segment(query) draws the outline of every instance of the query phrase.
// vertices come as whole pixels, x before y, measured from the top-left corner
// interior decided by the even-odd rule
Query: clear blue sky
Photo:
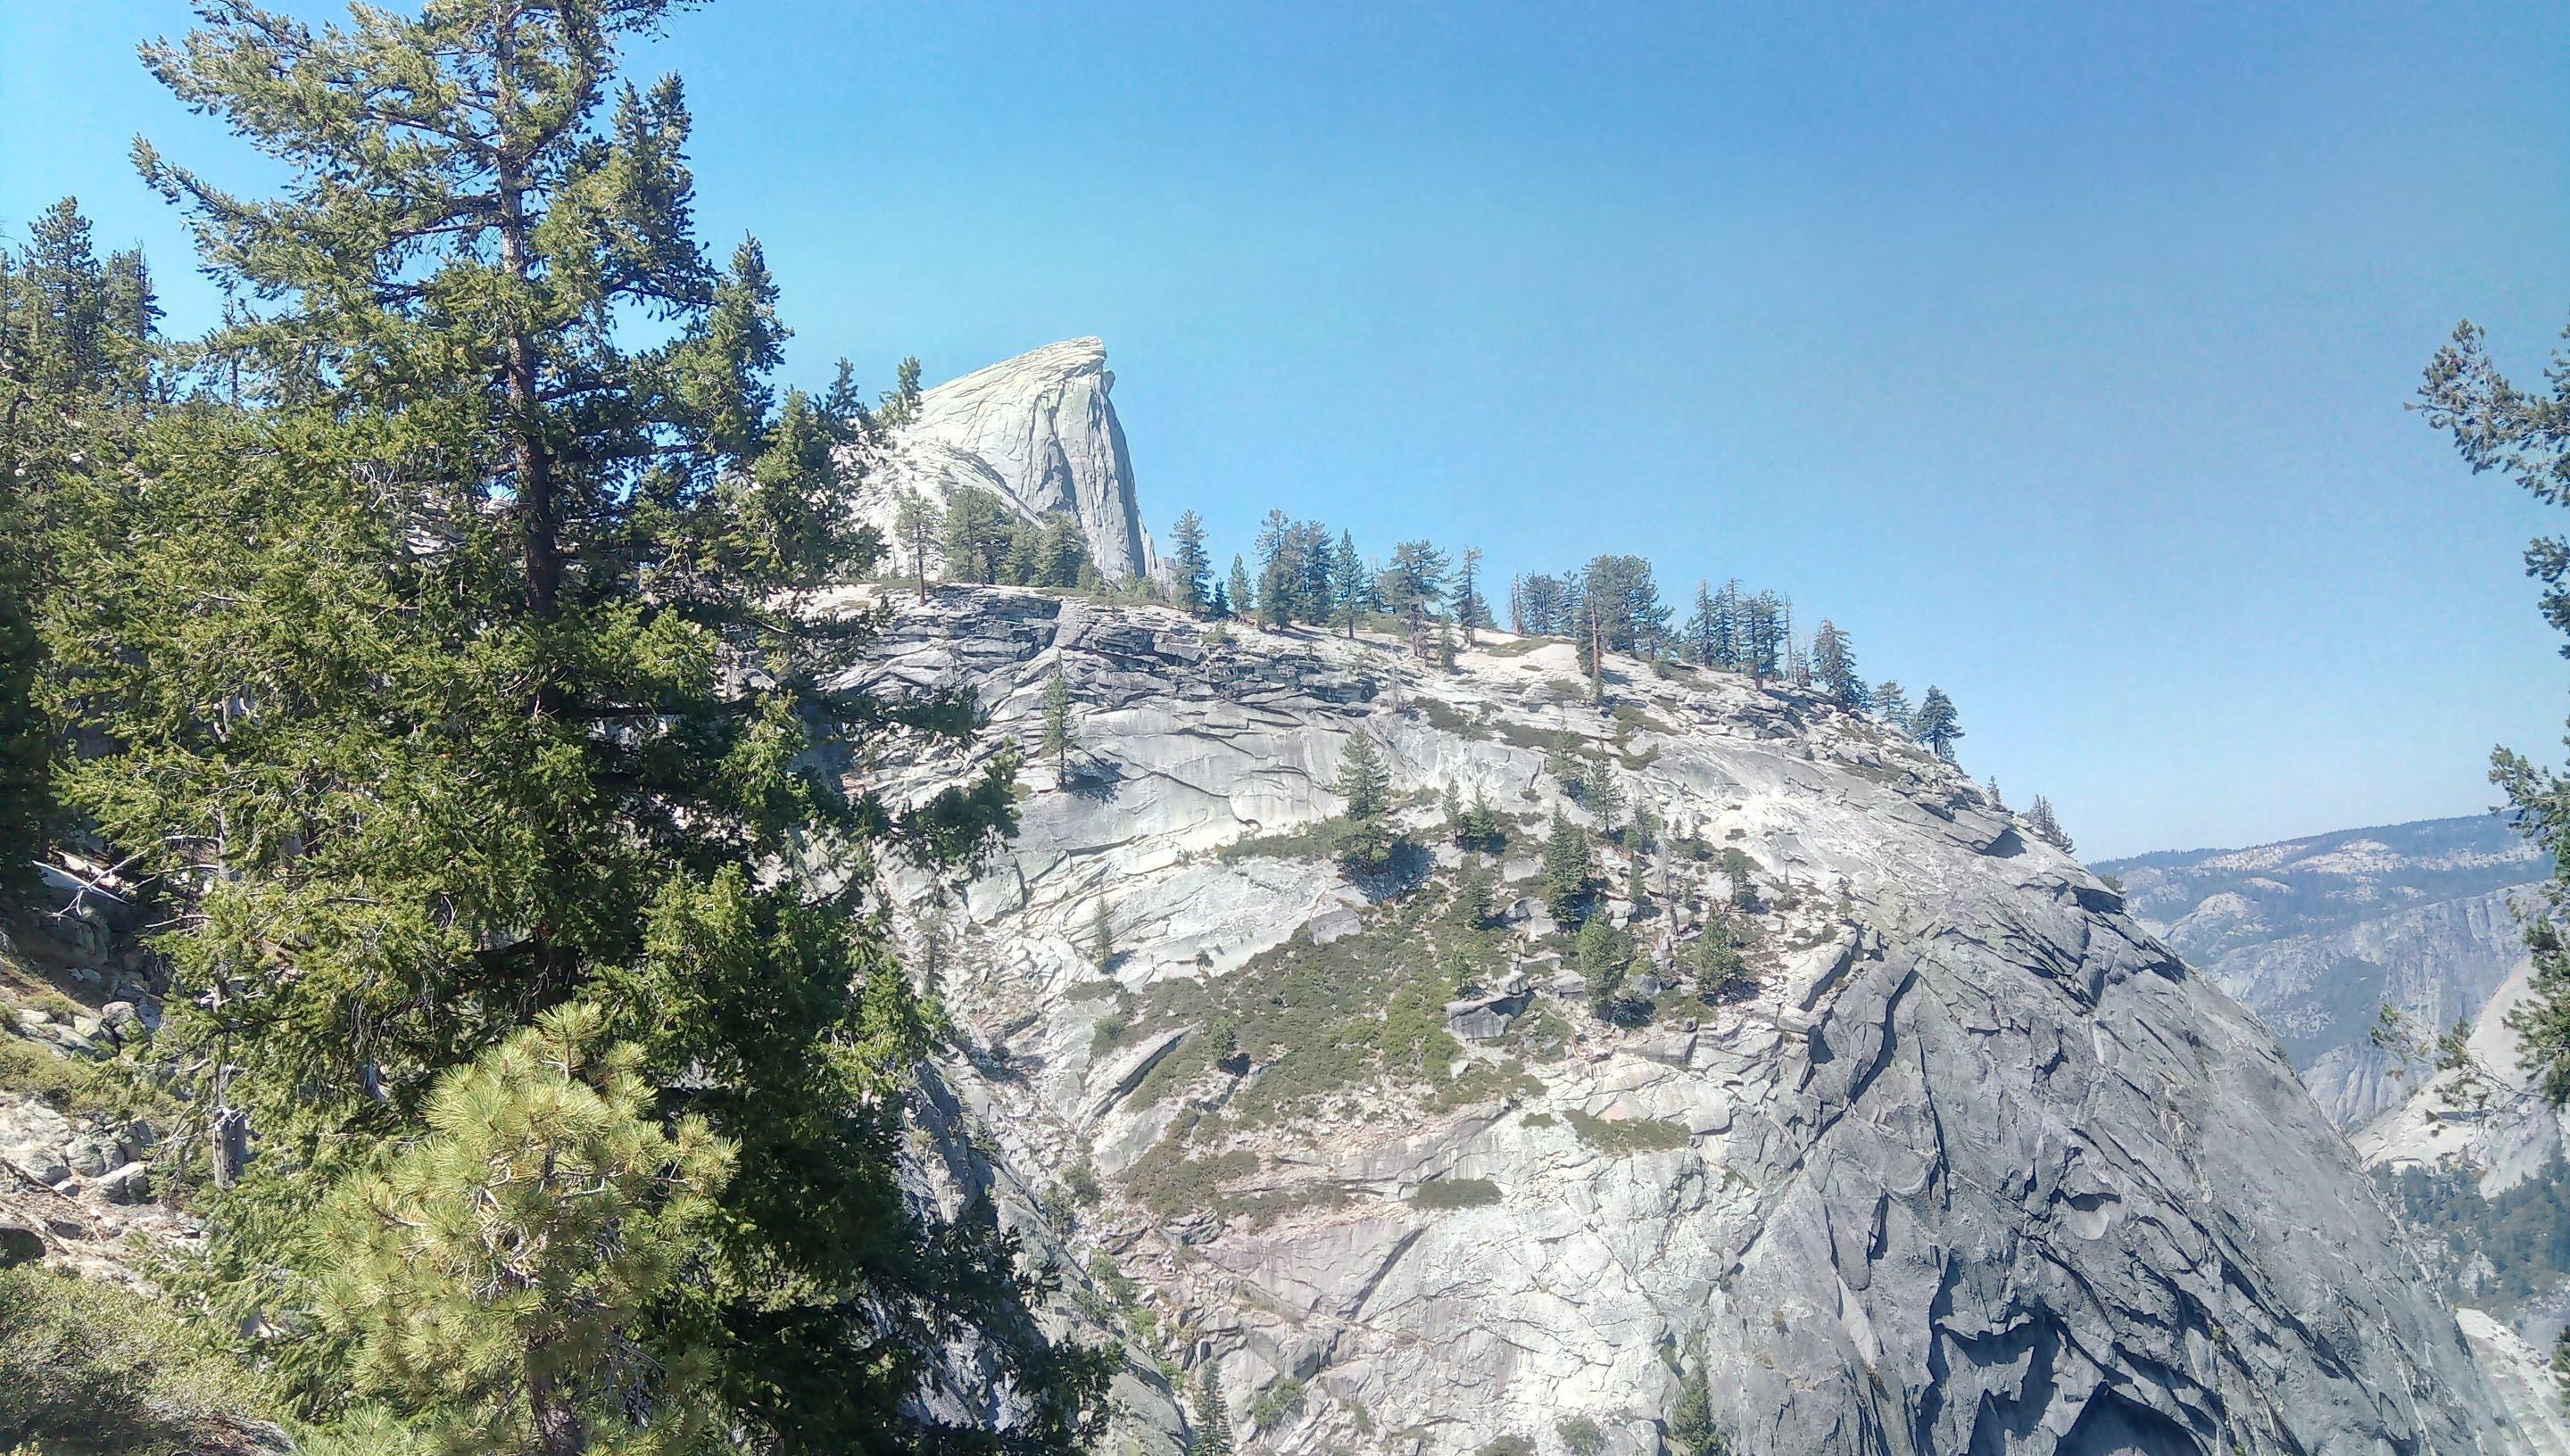
[[[731,0],[680,19],[642,64],[683,72],[696,115],[701,223],[716,242],[755,231],[781,280],[803,378],[845,352],[879,381],[909,352],[935,380],[1064,336],[1104,336],[1152,529],[1192,506],[1236,547],[1269,505],[1351,527],[1370,549],[1413,535],[1484,546],[1503,576],[1612,549],[1650,554],[1670,589],[1736,572],[1852,629],[1869,675],[1944,685],[1964,712],[1964,761],[2019,800],[2044,791],[2092,856],[2248,841],[2485,808],[2484,755],[2499,740],[2552,756],[2570,685],[2517,556],[2546,515],[2496,479],[2471,480],[2401,404],[2456,317],[2479,319],[2529,377],[2570,311],[2570,13],[2557,5],[2391,6],[1868,6],[863,4]],[[177,0],[0,5],[0,228],[76,191],[110,243],[144,242],[164,267],[176,327],[203,326],[212,295],[181,266],[183,235],[123,160],[134,133],[225,179],[260,175],[214,127],[156,94],[131,48],[188,23]]]

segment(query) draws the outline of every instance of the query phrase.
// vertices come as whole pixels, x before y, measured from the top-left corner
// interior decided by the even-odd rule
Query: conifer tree
[[[1622,993],[1633,955],[1629,939],[1604,916],[1592,916],[1582,923],[1573,941],[1572,960],[1581,977],[1584,993],[1592,1013],[1601,1019],[1622,1020],[1625,1007]]]
[[[1735,928],[1727,915],[1717,910],[1709,919],[1695,944],[1694,965],[1698,995],[1708,1002],[1720,1002],[1737,993],[1748,981],[1747,969]]]
[[[1948,762],[1953,761],[1952,743],[1966,735],[1960,727],[1953,702],[1932,684],[1927,691],[1913,719],[1911,732],[1918,741]]]
[[[984,1207],[949,1223],[910,1205],[897,1182],[903,1094],[926,1032],[859,878],[839,885],[802,867],[877,855],[960,869],[1012,824],[1007,756],[970,783],[908,808],[845,795],[819,765],[891,726],[952,740],[971,734],[970,706],[947,697],[856,701],[821,690],[879,618],[826,608],[822,589],[866,570],[880,543],[856,527],[829,417],[805,394],[770,387],[784,330],[754,241],[717,268],[694,240],[680,86],[620,84],[616,51],[669,9],[658,0],[355,10],[342,26],[308,26],[240,0],[209,0],[204,29],[145,53],[157,77],[279,164],[274,196],[237,198],[138,143],[145,177],[189,211],[207,270],[250,301],[211,344],[246,407],[175,410],[148,433],[145,492],[97,549],[108,601],[64,633],[100,752],[65,787],[174,908],[170,1039],[222,1077],[198,1088],[211,1122],[251,1117],[263,1153],[236,1188],[213,1200],[205,1295],[224,1317],[268,1307],[338,1263],[309,1220],[392,1150],[428,1135],[440,1081],[566,1004],[596,1007],[608,1039],[635,1044],[651,1114],[677,1138],[696,1116],[739,1157],[649,1301],[652,1337],[703,1361],[705,1424],[751,1449],[893,1449],[948,1439],[915,1398],[932,1353],[969,1327],[1026,1401],[1028,1448],[1067,1449],[1078,1438],[1103,1370],[1035,1336],[1009,1243]],[[346,1388],[345,1345],[292,1333],[265,1355],[314,1411]]]
[[[2460,456],[2474,474],[2498,470],[2539,501],[2552,506],[2570,505],[2570,350],[2555,349],[2545,376],[2549,391],[2520,389],[2501,374],[2487,353],[2483,331],[2466,320],[2428,364],[2415,406],[2433,429],[2449,433]],[[2552,867],[2537,904],[2522,911],[2523,932],[2534,963],[2532,994],[2506,1018],[2519,1039],[2521,1064],[2553,1107],[2570,1106],[2570,936],[2563,931],[2570,922],[2570,776],[2502,746],[2492,751],[2490,777],[2508,799],[2517,829],[2543,850]],[[2535,538],[2524,552],[2525,571],[2543,584],[2538,610],[2554,628],[2570,634],[2570,536]]]
[[[159,314],[148,270],[139,253],[96,255],[89,221],[67,197],[32,221],[22,253],[0,249],[0,904],[32,891],[53,807],[51,760],[65,724],[46,687],[74,690],[51,672],[45,637],[66,632],[65,602],[93,595],[90,553],[111,537],[129,486],[125,474],[147,413],[157,405],[154,331]]]
[[[1229,587],[1225,582],[1217,580],[1213,587],[1209,610],[1210,619],[1218,623],[1233,618]]]
[[[1188,1456],[1231,1456],[1233,1444],[1227,1409],[1215,1367],[1209,1361],[1200,1368],[1195,1397],[1195,1425],[1188,1447]]]
[[[1074,742],[1071,719],[1072,700],[1066,672],[1058,658],[1049,676],[1043,700],[1043,749],[1047,758],[1054,762],[1059,780],[1068,781],[1068,755]]]
[[[1489,620],[1489,611],[1479,592],[1478,578],[1483,552],[1477,547],[1466,547],[1457,568],[1457,587],[1456,594],[1457,616],[1462,625],[1464,645],[1469,648],[1475,645],[1475,630]]]
[[[918,416],[922,395],[921,385],[922,369],[921,361],[914,356],[904,358],[897,367],[894,387],[883,395],[874,419],[883,431],[897,430],[913,422]],[[646,4],[657,5],[658,0],[645,0]]]
[[[1336,790],[1346,802],[1346,814],[1350,819],[1365,820],[1379,816],[1386,808],[1391,786],[1391,777],[1373,737],[1362,729],[1350,735],[1334,784]]]
[[[1685,625],[1686,655],[1696,665],[1706,667],[1723,666],[1725,628],[1717,618],[1716,599],[1707,580],[1700,579],[1694,593],[1693,610]]]
[[[336,1189],[321,1222],[336,1262],[320,1286],[316,1308],[325,1327],[350,1338],[352,1393],[385,1405],[436,1448],[568,1456],[597,1447],[641,1453],[691,1453],[705,1437],[714,1364],[708,1352],[651,1319],[715,1212],[714,1197],[729,1180],[736,1151],[692,1114],[665,1130],[653,1112],[638,1046],[606,1044],[601,1011],[580,1001],[555,1009],[470,1065],[441,1075],[424,1108],[425,1135],[376,1172]]]
[[[1375,578],[1356,546],[1351,533],[1343,532],[1332,555],[1332,577],[1335,589],[1334,614],[1349,639],[1354,640],[1359,626],[1367,614],[1376,609]]]
[[[2026,817],[2029,829],[2040,840],[2065,854],[2073,853],[2073,842],[2059,824],[2054,810],[2045,797],[2038,794],[2034,798]]]
[[[1912,734],[1914,712],[1905,690],[1897,680],[1887,680],[1872,690],[1873,711],[1887,724],[1907,735]]]
[[[1256,622],[1258,618],[1259,602],[1243,559],[1239,554],[1235,554],[1228,577],[1227,588],[1227,606],[1229,615]]]
[[[1177,519],[1172,532],[1172,568],[1177,604],[1192,615],[1203,616],[1209,601],[1211,563],[1206,551],[1203,522],[1191,509]]]
[[[1715,1424],[1701,1349],[1687,1362],[1680,1378],[1677,1398],[1668,1421],[1670,1440],[1679,1456],[1729,1456],[1731,1448]]]
[[[1542,882],[1548,912],[1565,925],[1579,922],[1593,889],[1594,873],[1586,833],[1556,807],[1552,815],[1542,856]]]
[[[895,516],[895,533],[911,556],[918,600],[924,604],[927,599],[925,557],[927,551],[944,532],[944,514],[915,490],[905,490]]]
[[[1814,681],[1841,707],[1851,712],[1863,712],[1869,705],[1869,691],[1857,671],[1854,651],[1848,637],[1825,617],[1815,630],[1811,659],[1811,670]]]
[[[1015,532],[1024,522],[998,496],[978,486],[963,486],[951,494],[943,514],[943,549],[950,578],[987,585],[1003,580]]]
[[[1382,577],[1381,592],[1387,610],[1413,623],[1438,611],[1446,596],[1449,558],[1430,542],[1421,540],[1398,543]]]
[[[1101,975],[1111,973],[1118,954],[1111,910],[1103,898],[1092,903],[1088,932],[1091,963]]]
[[[1717,655],[1714,665],[1728,671],[1749,671],[1751,654],[1748,639],[1747,605],[1740,582],[1735,578],[1727,581],[1714,598],[1711,615],[1712,637]]]

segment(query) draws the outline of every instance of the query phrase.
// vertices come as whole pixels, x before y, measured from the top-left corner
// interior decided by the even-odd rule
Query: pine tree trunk
[[[525,553],[525,604],[537,617],[551,617],[557,610],[561,572],[557,492],[551,460],[541,439],[541,406],[537,397],[536,362],[524,319],[512,316],[504,323],[503,368],[516,477],[515,486]],[[519,295],[512,306],[521,305],[532,273],[526,242],[524,159],[516,155],[508,132],[507,99],[513,87],[514,16],[503,16],[495,28],[493,85],[501,101],[497,179],[501,264],[504,273]]]

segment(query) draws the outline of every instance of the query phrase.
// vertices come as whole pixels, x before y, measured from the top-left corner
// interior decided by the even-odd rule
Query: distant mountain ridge
[[[2509,899],[2544,878],[2541,854],[2498,815],[2483,815],[2355,829],[2247,848],[2154,853],[2093,865],[2124,884],[2129,909],[2184,956],[2267,1021],[2319,1100],[2343,1128],[2353,1130],[2399,1106],[2415,1089],[2368,1040],[2379,1009],[2387,1001],[2432,1029],[2475,1019],[2525,958]]]

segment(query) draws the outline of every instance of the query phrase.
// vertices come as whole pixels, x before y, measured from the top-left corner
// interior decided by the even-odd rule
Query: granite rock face
[[[2526,957],[2508,901],[2543,873],[2538,852],[2496,815],[2349,831],[2240,850],[2159,854],[2094,866],[2124,883],[2137,918],[2271,1025],[2317,1098],[2344,1130],[2359,1128],[2399,1106],[2415,1088],[2369,1040],[2378,1007],[2392,1004],[2431,1030],[2474,1020]]]
[[[1069,1303],[1116,1330],[1132,1362],[1106,1450],[1171,1451],[1209,1374],[1246,1450],[1463,1456],[1515,1440],[1541,1454],[1666,1451],[1683,1370],[1702,1369],[1717,1422],[1741,1453],[2445,1453],[2529,1450],[2364,1174],[2265,1027],[2142,926],[2112,890],[2034,837],[1957,770],[1806,691],[1610,658],[1605,704],[1590,704],[1568,645],[1493,637],[1438,671],[1380,640],[1238,630],[1226,641],[1174,612],[952,587],[912,607],[843,687],[969,687],[991,716],[985,742],[866,770],[891,798],[931,794],[1013,740],[1027,749],[1019,836],[967,885],[884,871],[916,962],[931,937],[965,1051],[939,1066],[1036,1256],[1063,1274]],[[1501,812],[1510,840],[1494,860],[1505,973],[1450,1006],[1452,1066],[1362,1062],[1287,1103],[1282,1013],[1216,1021],[1214,996],[1293,962],[1364,974],[1414,897],[1441,895],[1461,869],[1436,801],[1448,784]],[[1611,846],[1598,913],[1633,935],[1643,981],[1676,980],[1713,905],[1731,905],[1753,937],[1754,992],[1713,1003],[1668,994],[1646,1025],[1592,1015],[1528,880],[1547,818],[1604,829],[1593,797],[1567,800],[1545,762],[1575,751],[1694,852],[1644,865],[1656,888],[1628,900],[1623,849]],[[1359,731],[1380,745],[1422,857],[1409,884],[1351,884],[1318,848],[1340,756]],[[1044,686],[1059,662],[1075,695],[1075,750],[1057,765],[1036,752]],[[1374,1045],[1383,1019],[1357,1006],[1339,1045]]]
[[[1082,338],[1049,345],[924,391],[915,418],[878,445],[843,456],[843,468],[860,469],[860,516],[893,542],[895,516],[904,493],[913,491],[940,508],[963,486],[980,486],[1029,519],[1063,512],[1078,519],[1093,562],[1106,581],[1118,582],[1151,572],[1156,556],[1140,522],[1126,443],[1109,398],[1114,381],[1100,339]],[[933,548],[928,559],[933,573],[941,562]]]

